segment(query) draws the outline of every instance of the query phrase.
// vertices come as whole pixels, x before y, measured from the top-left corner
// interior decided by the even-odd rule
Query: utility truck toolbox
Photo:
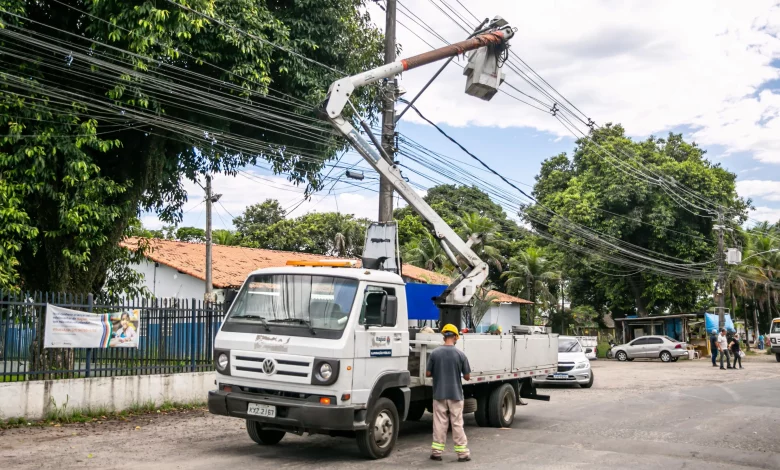
[[[397,247],[397,227],[393,221],[369,226],[360,270],[354,263],[337,260],[289,262],[291,266],[258,270],[249,275],[233,303],[215,339],[214,355],[217,389],[209,393],[209,412],[245,419],[248,434],[257,444],[274,445],[288,433],[315,433],[354,437],[362,454],[371,459],[384,458],[393,450],[402,420],[417,420],[432,407],[432,379],[424,377],[428,353],[443,343],[441,334],[419,333],[411,341],[409,325],[410,307],[400,270],[401,262]],[[452,324],[459,330],[463,318],[467,318],[475,294],[489,276],[488,265],[470,248],[482,238],[476,233],[464,241],[406,182],[391,158],[386,157],[366,121],[360,122],[376,149],[341,115],[355,89],[441,59],[484,48],[482,52],[469,58],[474,95],[488,100],[500,81],[478,78],[496,67],[515,31],[498,16],[491,23],[484,22],[467,40],[333,82],[323,110],[331,124],[431,227],[444,252],[460,274],[433,299],[441,325]],[[516,405],[524,398],[549,400],[536,392],[531,378],[557,369],[558,335],[490,335],[464,334],[458,344],[471,363],[471,381],[463,383],[464,413],[474,413],[479,426],[510,427],[514,419]]]

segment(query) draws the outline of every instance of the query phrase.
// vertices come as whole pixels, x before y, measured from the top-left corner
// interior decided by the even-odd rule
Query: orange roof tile
[[[214,244],[212,248],[212,277],[214,288],[231,288],[240,287],[249,272],[263,268],[285,266],[288,260],[318,261],[328,257],[324,255],[219,245]],[[127,238],[119,244],[134,251],[142,244],[148,243],[145,255],[149,259],[205,281],[205,244],[156,239]],[[438,284],[450,284],[450,278],[445,275],[423,269],[412,265],[403,264],[403,275],[420,282]],[[496,291],[489,292],[496,297],[496,302],[503,302],[523,304],[531,304],[529,301]]]

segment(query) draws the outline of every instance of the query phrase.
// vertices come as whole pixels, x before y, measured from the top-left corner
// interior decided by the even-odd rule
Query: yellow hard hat
[[[443,334],[450,333],[454,334],[456,337],[460,337],[457,329],[454,325],[450,324],[446,324],[441,330],[442,335]]]

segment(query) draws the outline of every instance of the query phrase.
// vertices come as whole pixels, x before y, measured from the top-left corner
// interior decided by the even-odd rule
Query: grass
[[[81,409],[67,409],[67,401],[58,406],[53,402],[43,420],[28,420],[24,418],[11,418],[4,421],[0,419],[0,430],[29,426],[60,426],[69,424],[80,423],[126,420],[131,417],[152,414],[188,411],[203,409],[206,404],[202,402],[180,403],[167,401],[158,406],[151,402],[133,404],[128,410],[113,412],[104,407],[100,407]]]

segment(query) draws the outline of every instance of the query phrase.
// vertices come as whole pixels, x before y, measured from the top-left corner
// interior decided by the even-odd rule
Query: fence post
[[[90,377],[91,367],[92,350],[90,347],[86,352],[86,360],[85,377],[88,378]],[[93,310],[93,303],[94,299],[92,293],[88,293],[88,304],[87,309],[90,314]]]
[[[195,298],[193,298],[192,301],[191,319],[190,330],[190,338],[191,336],[190,347],[191,372],[195,372],[196,368],[195,347],[195,342],[196,334],[195,336],[196,314],[197,302]],[[205,308],[205,302],[204,305]]]

